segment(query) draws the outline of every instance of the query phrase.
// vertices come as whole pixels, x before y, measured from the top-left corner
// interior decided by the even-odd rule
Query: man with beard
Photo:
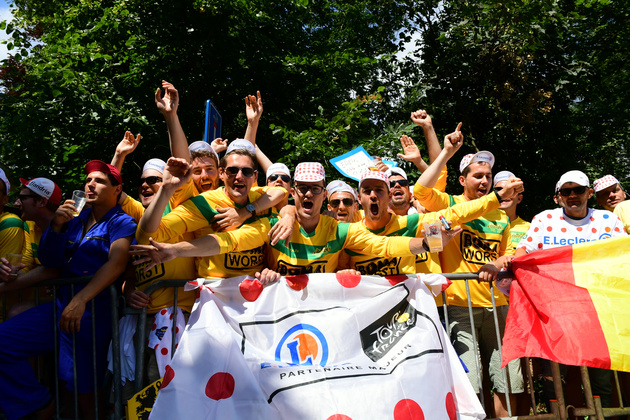
[[[477,219],[464,223],[462,234],[446,245],[439,257],[443,273],[462,272],[478,272],[480,282],[468,282],[477,340],[482,357],[489,361],[488,372],[495,391],[494,396],[495,417],[507,417],[506,400],[507,385],[503,381],[501,370],[501,358],[495,332],[493,308],[489,282],[494,280],[500,270],[514,252],[511,240],[509,220],[503,211],[496,209]],[[449,195],[433,188],[439,176],[440,170],[453,154],[452,150],[445,147],[438,157],[422,175],[414,188],[414,195],[428,211],[437,211],[482,197],[492,192],[492,169],[495,159],[491,152],[484,151],[467,155],[461,160],[459,181],[464,189],[463,194],[456,196]],[[472,338],[472,326],[470,322],[466,285],[465,281],[456,281],[446,291],[448,317],[455,349],[469,369],[468,377],[476,392],[480,392],[478,361]],[[516,411],[516,394],[524,392],[524,384],[518,359],[508,365],[511,388],[510,401],[512,409]],[[496,289],[494,295],[502,338],[508,306],[507,298]],[[460,132],[461,122],[456,131]],[[522,186],[516,192],[522,192]]]
[[[152,203],[148,207],[138,226],[137,239],[140,244],[148,243],[150,236],[157,241],[168,241],[187,232],[192,233],[197,237],[206,235],[231,224],[227,219],[222,219],[214,228],[210,226],[217,214],[219,209],[230,208],[238,215],[240,221],[236,225],[252,222],[258,217],[271,214],[270,208],[284,199],[288,193],[282,187],[253,187],[257,174],[255,157],[250,150],[238,147],[229,148],[220,163],[219,174],[225,186],[218,189],[205,192],[186,201],[163,217],[162,216],[172,193],[187,181],[189,176],[189,165],[177,159],[169,159],[167,169],[171,169],[170,174],[177,173],[173,183],[164,181]],[[250,273],[263,272],[263,248],[261,244],[253,249],[249,248],[246,252],[233,252],[227,255],[196,260],[198,275],[202,277],[232,277]]]

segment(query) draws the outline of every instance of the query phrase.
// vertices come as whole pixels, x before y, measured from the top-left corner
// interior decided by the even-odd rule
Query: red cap
[[[30,190],[43,197],[46,198],[55,205],[59,205],[61,200],[62,194],[61,190],[54,182],[49,179],[41,177],[37,177],[28,181],[23,178],[19,178],[22,185]]]
[[[85,165],[85,169],[86,175],[94,171],[99,171],[111,175],[117,180],[119,184],[122,184],[122,177],[120,173],[116,167],[112,165],[99,160],[92,160]]]

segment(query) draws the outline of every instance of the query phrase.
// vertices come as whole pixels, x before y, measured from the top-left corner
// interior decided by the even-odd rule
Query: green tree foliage
[[[231,139],[242,136],[246,123],[243,112],[245,95],[260,90],[265,102],[265,113],[259,135],[261,145],[275,159],[283,158],[284,147],[277,147],[282,137],[272,135],[269,124],[294,132],[318,126],[318,120],[344,123],[337,115],[345,109],[352,113],[358,106],[347,109],[354,95],[373,94],[381,83],[379,75],[390,67],[389,58],[403,43],[397,36],[398,28],[409,26],[408,17],[411,3],[403,1],[246,1],[242,0],[177,2],[163,0],[153,1],[41,1],[17,0],[17,17],[10,25],[14,58],[4,65],[2,85],[6,89],[1,103],[0,134],[2,157],[21,177],[50,173],[63,183],[79,182],[82,163],[93,158],[109,159],[125,129],[143,133],[144,140],[125,167],[126,176],[136,176],[145,159],[155,156],[167,158],[168,144],[163,122],[153,103],[153,93],[163,79],[173,82],[181,94],[180,118],[191,142],[203,135],[203,108],[206,99],[210,97],[223,115],[223,137]],[[314,149],[299,157],[322,158]]]
[[[584,169],[592,179],[611,172],[629,187],[630,173],[628,136],[630,120],[628,62],[630,39],[629,0],[409,1],[287,0],[283,1],[199,0],[187,2],[132,0],[58,0],[43,2],[16,0],[17,18],[7,24],[13,57],[4,63],[0,75],[3,91],[0,101],[0,151],[3,161],[19,176],[51,175],[71,189],[79,182],[82,163],[93,158],[108,160],[125,129],[143,133],[144,140],[125,166],[125,176],[135,178],[146,158],[169,156],[165,126],[151,99],[162,79],[173,82],[181,94],[180,118],[191,142],[203,134],[203,104],[210,97],[223,114],[223,138],[241,137],[245,126],[242,97],[260,90],[266,105],[257,141],[270,158],[293,165],[302,160],[326,161],[361,144],[372,154],[395,159],[401,134],[411,134],[424,151],[421,130],[409,124],[409,112],[423,107],[431,114],[440,139],[462,121],[466,144],[451,163],[449,192],[459,193],[457,166],[464,153],[490,149],[497,158],[496,170],[510,169],[526,181],[525,217],[553,205],[549,197],[560,174],[569,169]],[[405,58],[399,53],[415,40],[416,44]]]

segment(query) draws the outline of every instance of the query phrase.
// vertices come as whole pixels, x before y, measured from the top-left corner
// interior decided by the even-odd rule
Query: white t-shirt
[[[566,215],[561,207],[551,210],[547,210],[535,216],[527,233],[519,243],[518,248],[524,248],[528,253],[536,250],[553,248],[566,245],[573,245],[586,242],[626,235],[623,225],[619,218],[611,212],[606,210],[597,210],[589,208],[586,217],[579,219],[574,219]]]

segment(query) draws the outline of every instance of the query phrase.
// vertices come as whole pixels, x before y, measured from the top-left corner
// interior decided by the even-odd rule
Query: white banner
[[[155,419],[397,419],[483,419],[485,415],[439,320],[433,296],[423,281],[414,276],[379,277],[326,274],[312,274],[284,278],[263,288],[249,276],[227,279],[200,289],[200,294],[178,348],[166,374],[150,418]],[[442,276],[430,275],[421,277],[439,290],[446,281]]]

